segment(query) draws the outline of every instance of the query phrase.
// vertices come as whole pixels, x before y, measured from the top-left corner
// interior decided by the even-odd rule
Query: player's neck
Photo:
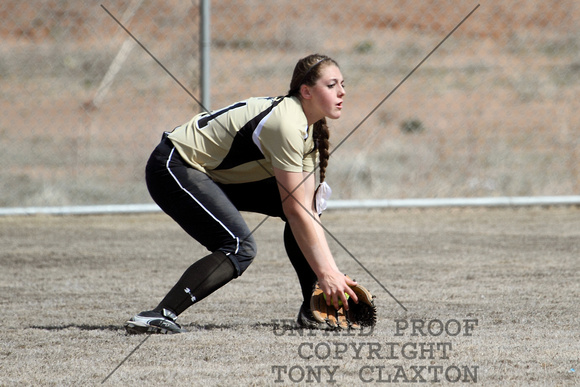
[[[322,114],[318,111],[314,107],[310,102],[310,100],[301,100],[302,108],[307,119],[308,125],[308,126],[312,125],[323,118],[324,118],[324,114]]]

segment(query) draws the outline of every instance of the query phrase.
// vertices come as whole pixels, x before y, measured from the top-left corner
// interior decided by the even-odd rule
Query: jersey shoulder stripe
[[[263,159],[265,158],[264,155],[257,145],[253,140],[254,131],[259,127],[261,123],[284,98],[278,98],[273,100],[272,104],[266,109],[254,117],[238,130],[234,138],[230,148],[227,154],[223,160],[215,169],[216,170],[230,169],[242,164]]]
[[[233,109],[236,109],[247,105],[247,101],[241,101],[220,110],[204,116],[197,120],[197,128],[202,129],[207,126],[209,122],[217,118]]]

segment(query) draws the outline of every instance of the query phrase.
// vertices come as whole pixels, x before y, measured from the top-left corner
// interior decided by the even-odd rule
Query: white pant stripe
[[[169,163],[172,158],[174,153],[177,148],[173,147],[169,156],[166,163],[166,167],[168,171],[180,188],[198,204],[202,209],[227,231],[236,241],[236,248],[234,254],[238,253],[240,246],[240,242],[239,237],[237,237],[218,219],[214,215],[190,192],[186,190],[171,170],[169,166]]]

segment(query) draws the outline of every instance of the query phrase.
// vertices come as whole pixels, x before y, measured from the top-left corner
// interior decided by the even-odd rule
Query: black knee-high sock
[[[302,292],[304,301],[309,301],[317,280],[317,277],[304,256],[296,241],[288,223],[286,223],[284,231],[284,243],[287,254],[298,276],[298,277]]]
[[[189,307],[209,295],[235,278],[236,269],[230,259],[222,251],[216,251],[191,265],[184,273],[180,279],[168,293],[155,309],[156,311],[160,311],[164,308],[168,309],[179,315]]]

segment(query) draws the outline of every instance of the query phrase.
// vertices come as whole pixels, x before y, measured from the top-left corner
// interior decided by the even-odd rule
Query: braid
[[[314,124],[313,136],[317,148],[319,153],[319,171],[320,183],[324,182],[325,178],[326,168],[327,167],[330,154],[329,151],[329,136],[330,134],[325,117]]]

